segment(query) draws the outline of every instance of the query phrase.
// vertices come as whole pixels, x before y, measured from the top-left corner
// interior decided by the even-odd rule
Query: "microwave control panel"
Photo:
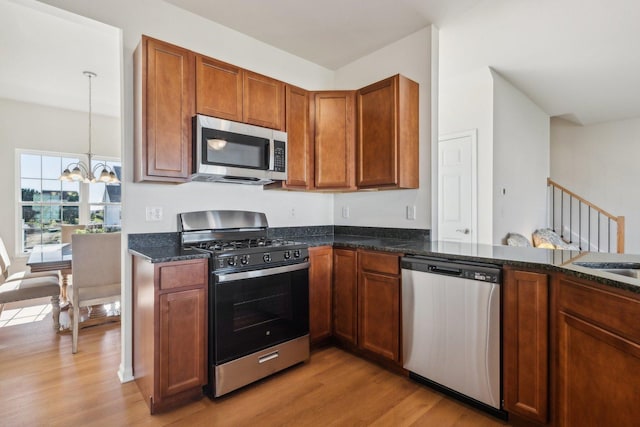
[[[277,172],[286,172],[286,146],[285,142],[274,140],[274,170]]]

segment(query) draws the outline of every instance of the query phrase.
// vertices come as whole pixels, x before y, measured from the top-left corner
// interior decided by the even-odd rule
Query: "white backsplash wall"
[[[313,225],[332,225],[333,205],[333,198],[331,194],[322,194],[275,190],[265,190],[260,186],[218,183],[191,182],[186,184],[174,185],[155,184],[133,185],[128,189],[129,201],[126,208],[128,220],[136,226],[132,233],[151,233],[177,230],[177,213],[204,210],[245,210],[265,212],[270,227]],[[162,208],[162,219],[158,221],[147,220],[146,215],[147,208]],[[163,194],[160,199],[157,194]]]
[[[432,118],[438,114],[431,107],[432,96],[436,96],[437,86],[431,87],[432,73],[437,74],[437,70],[432,70],[432,63],[438,64],[432,60],[432,55],[438,51],[431,46],[436,28],[430,26],[366,56],[336,71],[336,88],[341,89],[357,89],[399,73],[419,83],[419,163],[420,167],[419,190],[401,190],[369,191],[354,193],[339,193],[334,196],[334,224],[341,225],[431,229],[431,146],[432,126],[437,126],[437,119]],[[407,219],[407,206],[416,208],[416,218],[412,220]],[[349,208],[349,217],[345,219],[342,208]]]

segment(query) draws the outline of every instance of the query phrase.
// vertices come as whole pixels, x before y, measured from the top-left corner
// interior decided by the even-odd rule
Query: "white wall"
[[[439,130],[442,135],[477,129],[478,158],[478,243],[493,244],[502,244],[507,233],[516,231],[528,237],[535,229],[546,226],[546,179],[549,173],[549,117],[522,92],[489,67],[485,67],[441,80],[439,98]]]
[[[12,256],[17,253],[16,240],[19,236],[16,224],[18,211],[16,204],[8,201],[18,200],[19,196],[16,192],[18,184],[16,150],[22,149],[80,154],[88,152],[88,113],[61,109],[0,98],[0,191],[6,203],[0,203],[0,234]],[[92,119],[92,154],[120,158],[120,119],[93,114]],[[20,260],[15,260],[17,267]]]
[[[498,73],[492,70],[493,82],[494,165],[493,172],[493,244],[502,244],[508,232],[516,232],[529,237],[535,229],[547,227],[547,191],[546,180],[550,173],[550,118],[542,109]]]
[[[581,126],[565,120],[553,118],[551,122],[551,179],[614,215],[626,217],[625,253],[640,254],[640,197],[638,197],[638,182],[640,182],[640,118],[608,122],[586,126]]]
[[[359,59],[336,71],[335,80],[337,89],[357,89],[399,73],[419,83],[419,167],[420,173],[418,190],[409,190],[335,194],[334,199],[334,220],[336,225],[347,225],[431,229],[430,175],[431,149],[431,133],[432,113],[437,113],[431,109],[431,75],[432,41],[433,33],[438,31],[433,27],[428,27]],[[416,206],[416,220],[406,220],[406,206]],[[349,207],[350,215],[348,219],[342,217],[342,207]]]
[[[478,195],[478,243],[493,244],[493,151],[493,81],[489,67],[483,67],[463,74],[447,78],[441,76],[439,88],[439,135],[444,135],[477,129]],[[444,53],[441,45],[441,55]]]

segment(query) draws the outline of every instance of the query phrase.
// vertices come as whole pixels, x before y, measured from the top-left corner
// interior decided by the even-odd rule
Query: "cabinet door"
[[[394,79],[385,79],[383,81],[359,90],[357,94],[358,108],[357,173],[357,183],[358,187],[375,186],[396,186],[397,180],[398,155],[396,144],[397,115],[395,114],[397,93]]]
[[[357,252],[353,250],[341,249],[335,249],[333,257],[333,332],[335,337],[349,344],[355,345],[357,341]]]
[[[245,70],[243,74],[243,121],[247,123],[279,130],[284,130],[285,120],[285,97],[284,83],[274,79],[255,73]]]
[[[419,161],[418,148],[418,84],[400,75],[397,75],[360,89],[357,94],[358,109],[357,166],[357,188],[418,188]]]
[[[196,108],[198,113],[219,118],[241,122],[243,118],[243,77],[241,68],[204,56],[196,55]]]
[[[159,295],[159,355],[159,385],[161,398],[165,398],[206,384],[206,343],[207,329],[206,325],[207,311],[206,288],[195,289],[166,293]]]
[[[312,141],[310,133],[309,100],[309,94],[306,90],[295,87],[296,86],[286,85],[286,112],[287,146],[288,150],[287,157],[287,180],[284,186],[287,188],[309,189],[313,187],[313,161],[314,155]]]
[[[142,52],[137,52],[136,64],[140,67],[140,74],[136,77],[139,87],[136,91],[139,97],[136,103],[139,109],[137,113],[140,126],[137,131],[135,173],[136,181],[150,180],[157,181],[188,181],[191,171],[192,119],[195,110],[194,99],[194,54],[185,49],[143,36],[141,47]]]
[[[640,394],[640,324],[637,317],[640,312],[640,302],[637,295],[624,295],[605,290],[600,290],[563,275],[557,275],[553,286],[557,301],[557,368],[557,413],[556,426],[625,426],[638,425],[640,410],[637,399]]]
[[[309,319],[310,339],[313,344],[331,336],[332,332],[332,274],[333,254],[332,247],[328,246],[316,247],[309,248],[310,265],[309,270]]]
[[[545,424],[548,420],[549,387],[548,382],[549,369],[548,365],[549,355],[549,296],[548,275],[540,273],[505,269],[503,289],[503,364],[504,376],[503,381],[505,409],[510,412]]]
[[[359,347],[377,354],[393,361],[399,361],[399,347],[400,319],[399,303],[400,293],[400,280],[396,277],[361,270],[359,277],[358,290],[359,329],[358,340]]]
[[[355,189],[355,93],[351,91],[335,91],[331,92],[319,92],[314,94],[314,122],[315,176],[315,188],[320,189]]]

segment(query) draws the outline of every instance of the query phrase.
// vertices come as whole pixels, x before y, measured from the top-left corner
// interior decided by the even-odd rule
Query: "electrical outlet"
[[[415,220],[416,218],[416,206],[414,205],[407,205],[406,208],[406,219],[409,220]]]
[[[146,207],[146,221],[161,221],[163,216],[163,211],[162,207]]]
[[[342,209],[342,217],[346,219],[348,219],[350,216],[350,208],[347,206],[343,206]]]
[[[290,215],[291,217],[295,217],[296,215],[295,208],[291,208],[290,211]]]

